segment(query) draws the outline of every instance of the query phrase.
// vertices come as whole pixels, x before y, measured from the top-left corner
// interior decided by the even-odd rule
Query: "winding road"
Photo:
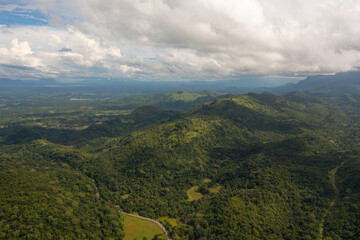
[[[169,240],[171,240],[170,234],[169,233],[163,225],[159,222],[153,219],[144,217],[142,216],[137,215],[124,212],[120,210],[119,211],[121,214],[133,217],[147,221],[151,222],[157,225],[166,235],[168,239]],[[100,192],[95,180],[94,181],[94,182],[96,190],[96,197],[99,198],[100,198]],[[118,207],[119,207],[119,205],[115,205]]]

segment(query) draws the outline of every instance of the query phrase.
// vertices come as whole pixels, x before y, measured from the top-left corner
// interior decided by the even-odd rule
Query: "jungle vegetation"
[[[50,119],[46,113],[38,114],[36,121],[11,121],[20,116],[26,116],[25,110],[16,111],[9,107],[0,111],[13,114],[2,117],[0,133],[0,238],[13,239],[100,239],[122,239],[124,235],[124,225],[120,210],[160,220],[174,239],[360,239],[359,206],[360,189],[358,184],[360,173],[359,95],[355,94],[332,98],[315,98],[299,92],[280,96],[264,94],[226,95],[202,102],[191,94],[180,92],[189,100],[187,106],[180,109],[174,109],[171,104],[166,107],[160,103],[149,106],[128,106],[127,112],[90,121],[82,128],[71,126],[63,127],[46,125]],[[95,112],[101,110],[95,106],[88,112],[81,112],[81,118],[96,117]],[[116,100],[106,101],[101,108],[114,108]],[[60,111],[45,105],[46,111]],[[96,196],[96,186],[99,190],[99,197]]]

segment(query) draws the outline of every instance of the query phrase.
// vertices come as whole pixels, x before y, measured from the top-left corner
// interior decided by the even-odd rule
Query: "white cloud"
[[[0,48],[0,63],[3,64],[12,64],[31,68],[38,67],[42,67],[43,65],[41,59],[38,58],[34,56],[28,41],[19,42],[17,38],[14,38],[11,42],[10,48],[9,49],[5,48]]]
[[[226,77],[248,74],[272,75],[281,74],[306,74],[329,73],[354,69],[360,65],[360,29],[357,25],[360,21],[360,1],[355,0],[218,0],[62,0],[35,0],[31,7],[48,13],[56,24],[71,24],[76,26],[65,31],[65,37],[61,34],[55,33],[59,38],[49,34],[40,35],[49,40],[45,45],[49,47],[71,48],[72,52],[56,53],[62,64],[70,62],[75,63],[78,69],[95,67],[103,74],[119,74],[140,73],[147,76],[165,76],[178,77],[191,75],[199,78],[214,75]],[[40,40],[33,43],[29,39],[32,49],[42,49],[36,42],[45,42]],[[153,54],[157,61],[146,61],[147,54]],[[62,9],[57,12],[52,9]],[[24,41],[29,41],[24,37]]]
[[[17,38],[16,40],[16,38],[11,41],[11,47],[9,51],[10,54],[21,57],[27,55],[31,54],[33,53],[30,47],[28,42],[27,41],[21,42],[19,43]]]
[[[94,77],[98,76],[101,77],[105,74],[110,74],[115,77],[131,76],[135,72],[142,70],[134,66],[127,66],[129,59],[122,56],[120,49],[114,46],[108,46],[106,43],[88,36],[70,27],[65,30],[59,30],[47,27],[20,27],[18,28],[13,28],[8,31],[0,33],[3,38],[0,44],[0,66],[7,69],[0,72],[0,77],[18,77],[30,75],[33,77],[39,76],[40,77],[48,76],[66,78],[82,77],[90,76]],[[9,68],[14,69],[15,65],[19,72],[10,71]],[[67,51],[58,51],[62,49],[70,49]]]

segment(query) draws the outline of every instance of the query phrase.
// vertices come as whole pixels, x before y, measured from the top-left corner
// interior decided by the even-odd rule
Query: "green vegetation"
[[[19,159],[14,159],[19,167],[1,171],[0,200],[1,211],[0,216],[0,239],[51,239],[60,237],[64,238],[75,239],[123,238],[123,232],[122,219],[118,211],[112,206],[102,201],[98,201],[95,196],[95,191],[93,183],[90,179],[69,167],[65,164],[59,167],[55,166],[47,167],[40,166],[30,169],[28,167],[29,162]]]
[[[304,94],[295,93],[279,97],[268,94],[252,94],[220,97],[186,111],[163,110],[153,106],[143,106],[125,115],[104,117],[101,122],[92,123],[85,129],[44,128],[22,123],[11,125],[7,122],[0,130],[0,159],[1,203],[0,228],[1,238],[50,238],[55,235],[67,238],[99,239],[103,238],[128,239],[136,238],[162,239],[149,222],[125,217],[125,223],[118,210],[126,212],[136,212],[140,215],[161,221],[174,239],[318,239],[319,235],[334,239],[357,239],[360,235],[360,224],[358,220],[360,161],[359,107],[356,95],[332,99],[322,99],[310,97]],[[200,99],[199,95],[180,92],[164,97],[191,103]],[[114,109],[118,100],[104,100],[104,109]],[[99,198],[97,198],[94,180],[99,188]],[[335,177],[329,179],[329,172]]]
[[[222,188],[222,186],[220,185],[215,185],[207,190],[211,193],[217,194],[218,193],[219,193]]]
[[[198,192],[199,188],[198,186],[194,186],[190,188],[187,192],[188,199],[189,201],[193,201],[201,199],[203,196],[202,194]]]
[[[157,220],[165,224],[167,223],[171,225],[173,227],[175,227],[179,225],[180,224],[178,219],[166,217],[161,217]]]
[[[12,126],[35,126],[54,129],[72,129],[81,130],[93,124],[116,118],[128,114],[133,110],[144,105],[150,105],[166,109],[179,110],[184,110],[192,108],[199,104],[213,99],[220,94],[208,91],[193,93],[181,91],[173,93],[155,94],[151,95],[127,96],[130,94],[122,93],[116,95],[109,93],[73,92],[61,91],[52,94],[40,92],[35,94],[24,92],[16,93],[18,92],[2,92],[0,98],[0,128]]]
[[[331,239],[357,239],[360,237],[359,220],[360,215],[358,210],[360,206],[359,202],[360,194],[359,187],[360,165],[359,152],[354,152],[347,158],[348,160],[338,170],[336,175],[338,180],[337,179],[338,196],[335,196],[336,203],[330,208],[325,220],[324,227],[324,237]]]

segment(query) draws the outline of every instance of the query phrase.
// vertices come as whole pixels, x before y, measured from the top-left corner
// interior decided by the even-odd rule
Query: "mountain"
[[[322,75],[310,76],[294,85],[287,85],[266,90],[278,94],[283,94],[297,91],[301,91],[314,96],[325,97],[332,97],[350,93],[356,93],[360,91],[360,72],[344,72],[340,73],[336,73],[335,75]]]
[[[100,135],[70,146],[52,143],[50,139],[29,131],[17,134],[17,139],[27,140],[3,143],[0,149],[0,176],[9,179],[2,187],[1,207],[7,210],[2,212],[0,230],[4,236],[26,236],[30,239],[28,222],[42,210],[36,207],[65,209],[51,214],[57,225],[51,220],[32,225],[31,231],[44,233],[44,229],[60,229],[66,234],[75,234],[72,228],[62,229],[61,221],[73,223],[79,233],[98,224],[107,228],[103,235],[99,232],[93,232],[94,236],[105,238],[122,234],[122,228],[117,232],[112,232],[117,216],[114,212],[117,204],[124,212],[132,212],[155,219],[164,219],[163,223],[174,239],[323,239],[327,237],[335,239],[356,239],[360,232],[356,209],[360,207],[358,189],[355,176],[360,173],[359,154],[358,114],[359,110],[356,105],[349,106],[343,105],[344,101],[356,99],[350,98],[327,101],[301,93],[294,93],[282,96],[268,94],[251,94],[219,97],[182,113],[146,106],[138,109],[127,116],[83,129],[87,136],[100,131]],[[81,217],[77,216],[73,220],[71,212],[77,211],[81,203],[92,208],[98,203],[89,196],[95,192],[94,180],[100,192],[99,204],[105,204],[94,208],[89,225],[80,225]],[[25,200],[31,204],[24,204],[22,211],[27,211],[26,215],[18,217],[17,203]],[[22,176],[32,183],[31,188],[24,184],[24,180],[14,181],[18,176]],[[101,220],[99,212],[109,215],[110,219]],[[9,227],[13,222],[14,215],[18,224],[16,228]],[[59,140],[63,137],[66,142],[67,136],[56,135]],[[50,182],[57,184],[52,188]]]
[[[25,87],[29,86],[23,81],[19,80],[14,80],[6,78],[0,78],[0,90],[11,89],[15,89]]]
[[[5,78],[0,78],[0,90],[12,90],[10,91],[26,90],[43,87],[49,85],[60,84],[54,79],[40,79],[37,81],[36,81],[28,80],[30,81],[16,80]]]

